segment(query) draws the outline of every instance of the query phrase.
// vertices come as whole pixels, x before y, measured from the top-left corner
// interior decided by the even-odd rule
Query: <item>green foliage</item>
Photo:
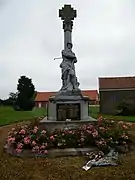
[[[3,100],[1,98],[0,101],[0,107],[3,103]]]
[[[9,94],[9,98],[8,98],[4,100],[0,100],[0,105],[7,106],[13,106],[15,103],[17,99],[17,93],[10,92]]]
[[[119,104],[117,107],[116,114],[118,115],[127,116],[131,115],[129,116],[135,115],[135,101],[132,99],[123,99]]]
[[[104,119],[101,117],[99,117],[97,124],[93,125],[92,124],[82,125],[82,126],[75,129],[57,129],[51,132],[50,133],[47,129],[41,130],[36,126],[25,126],[21,127],[18,129],[12,129],[12,130],[7,138],[7,144],[8,146],[12,146],[14,147],[16,152],[18,153],[22,152],[23,149],[28,149],[33,151],[31,152],[42,153],[46,153],[48,149],[55,148],[73,148],[86,147],[95,146],[97,147],[104,152],[109,151],[110,147],[116,148],[118,146],[123,146],[127,149],[133,143],[132,138],[129,133],[130,128],[131,124],[120,121],[120,122]]]
[[[19,107],[19,109],[25,111],[32,110],[34,106],[34,101],[33,97],[35,93],[35,88],[32,82],[32,80],[25,76],[21,76],[19,80],[18,81],[17,89],[18,91],[18,95],[17,99],[15,109],[17,109],[16,107]]]

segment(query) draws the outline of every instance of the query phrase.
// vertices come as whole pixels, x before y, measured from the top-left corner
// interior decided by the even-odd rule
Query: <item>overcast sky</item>
[[[37,91],[58,91],[61,87],[61,71],[59,67],[61,60],[53,60],[54,57],[60,57],[63,46],[63,35],[62,22],[58,15],[58,10],[65,4],[71,4],[77,11],[77,17],[74,21],[73,34],[72,32],[73,42],[73,50],[78,58],[78,62],[76,65],[76,71],[80,86],[81,89],[98,89],[98,77],[105,76],[135,76],[135,0],[84,0],[86,1],[78,0],[0,0],[0,98],[6,98],[10,92],[16,92],[18,78],[22,75],[26,75],[32,79]]]

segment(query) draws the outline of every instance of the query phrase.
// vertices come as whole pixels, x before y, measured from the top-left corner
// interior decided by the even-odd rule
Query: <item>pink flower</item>
[[[43,143],[41,144],[47,147],[49,145],[47,143]]]
[[[15,138],[11,137],[10,136],[7,140],[7,142],[8,144],[13,143],[15,142]]]
[[[96,145],[102,146],[106,145],[106,141],[103,139],[100,140],[96,142],[98,144]]]
[[[46,150],[44,150],[44,154],[48,154],[48,151]]]
[[[25,145],[26,144],[30,144],[31,141],[29,137],[25,137],[24,140]]]
[[[39,146],[35,146],[32,148],[32,152],[39,152]]]
[[[53,135],[51,137],[50,135],[50,140],[54,141],[55,139]]]
[[[100,130],[104,131],[106,129],[103,127],[99,127]]]
[[[87,130],[85,131],[89,134],[93,133],[91,132],[93,131]]]
[[[118,124],[121,125],[125,122],[122,121],[119,121]]]
[[[87,129],[91,130],[95,127],[94,126],[90,124],[90,125],[87,126]]]
[[[35,146],[36,145],[36,141],[32,141],[32,145]]]
[[[14,129],[13,127],[11,131],[15,131],[15,127]]]
[[[38,127],[36,126],[33,128],[38,130]]]
[[[45,149],[47,147],[43,145],[39,148],[41,149]]]
[[[84,140],[86,139],[82,137],[80,140],[82,142],[86,141]]]
[[[41,134],[46,134],[46,132],[47,131],[43,130],[42,129]]]
[[[19,132],[19,134],[23,134],[23,135],[27,132],[23,129],[22,128]]]
[[[128,129],[128,126],[124,125],[121,127],[126,130]]]
[[[16,135],[17,133],[17,131],[13,131],[15,132],[12,134]]]
[[[92,134],[92,135],[94,138],[98,137],[98,131],[96,129]]]
[[[34,129],[33,132],[35,135],[37,133],[38,129]]]
[[[22,152],[22,149],[18,149],[18,147],[15,151],[17,152],[15,153],[19,153],[18,154]]]
[[[72,134],[74,132],[70,130],[69,129],[68,134]]]
[[[17,149],[22,149],[23,145],[22,143],[18,143],[17,145]]]

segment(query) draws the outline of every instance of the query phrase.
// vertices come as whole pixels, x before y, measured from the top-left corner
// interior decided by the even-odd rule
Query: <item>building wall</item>
[[[97,105],[99,102],[95,100],[90,100],[90,105]]]
[[[49,101],[44,101],[40,102],[35,102],[35,107],[39,108],[43,107],[47,108],[48,102]]]
[[[128,99],[130,98],[135,100],[135,90],[112,90],[108,91],[110,90],[102,91],[100,89],[100,113],[105,114],[115,114],[115,111],[120,102],[125,98],[129,98]]]

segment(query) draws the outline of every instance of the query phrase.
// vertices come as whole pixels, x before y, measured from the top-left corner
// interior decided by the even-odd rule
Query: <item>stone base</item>
[[[51,158],[61,157],[76,156],[83,156],[87,154],[88,153],[97,151],[99,150],[95,147],[83,148],[73,148],[57,149],[52,149],[48,150],[48,154],[46,155],[44,154],[32,153],[31,150],[23,150],[20,154],[16,153],[14,149],[11,147],[6,147],[8,148],[4,148],[5,152],[10,155],[15,156],[22,158],[31,158],[35,157],[48,158],[46,157]]]
[[[66,119],[70,119],[74,121],[75,120],[88,120],[89,118],[89,101],[90,101],[88,97],[85,97],[81,95],[75,95],[71,94],[70,96],[66,95],[57,95],[53,97],[49,98],[48,111],[48,115],[47,113],[48,119],[48,120],[55,121],[66,121]]]
[[[90,117],[86,120],[82,120],[70,121],[62,121],[48,120],[46,116],[43,120],[40,121],[39,126],[41,129],[45,129],[45,128],[50,131],[54,131],[53,130],[61,128],[62,129],[66,128],[70,129],[74,129],[79,127],[83,125],[91,124],[95,124],[97,121],[97,120],[89,116]]]

